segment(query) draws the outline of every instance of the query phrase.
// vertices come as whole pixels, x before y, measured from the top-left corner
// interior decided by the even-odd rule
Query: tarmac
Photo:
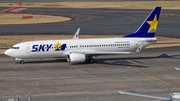
[[[72,18],[72,20],[70,21],[57,23],[37,24],[14,25],[1,25],[0,30],[0,35],[35,35],[39,34],[46,35],[52,34],[50,35],[55,35],[64,34],[62,35],[70,34],[74,33],[77,29],[77,28],[81,28],[80,36],[81,35],[118,35],[125,35],[133,32],[137,30],[142,23],[151,11],[152,10],[136,10],[104,9],[66,9],[58,8],[54,9],[36,8],[27,8],[29,9],[21,13],[41,14],[59,16],[63,16]],[[178,38],[180,37],[179,30],[180,21],[180,17],[179,10],[163,10],[163,7],[162,10],[157,31],[157,36],[173,37]],[[5,8],[0,8],[0,10],[7,9]]]
[[[135,1],[133,0],[1,0],[0,2],[113,2],[126,1]],[[138,0],[141,1],[149,1],[147,0]],[[153,1],[158,1],[156,0],[150,0]],[[163,1],[167,1],[169,0],[165,0]]]
[[[139,101],[158,101],[156,100],[147,98],[135,97],[123,95],[118,94],[118,90],[124,91],[128,91],[138,93],[150,94],[151,95],[168,97],[168,89],[171,89],[171,91],[180,91],[180,82],[179,78],[180,72],[175,70],[174,67],[180,67],[179,59],[180,59],[179,47],[171,47],[173,48],[146,49],[141,52],[137,54],[125,55],[103,56],[95,58],[95,63],[91,64],[85,64],[71,65],[64,59],[57,59],[53,58],[43,59],[42,60],[38,59],[25,60],[26,64],[20,64],[16,62],[11,58],[4,55],[0,55],[0,92],[0,100],[2,101],[9,98],[14,98],[18,94],[21,100],[26,100],[28,92],[32,94],[32,101],[92,101],[126,101],[130,100]]]
[[[112,2],[123,1],[125,0],[110,0],[112,1],[106,0],[25,0],[27,1],[23,0],[4,0],[0,1],[1,2]]]
[[[137,54],[106,56],[95,57],[95,63],[91,64],[85,64],[71,65],[65,61],[67,59],[57,59],[53,58],[43,59],[35,59],[25,60],[26,64],[20,64],[13,59],[4,55],[0,55],[0,100],[2,101],[9,98],[15,98],[16,94],[20,96],[20,101],[26,101],[28,92],[32,94],[32,101],[108,101],[154,101],[158,101],[153,99],[121,95],[116,91],[125,91],[168,97],[170,88],[173,91],[180,91],[180,82],[179,78],[180,72],[175,70],[174,67],[180,67],[180,47],[172,47],[168,48],[146,49]],[[105,35],[110,34],[123,35],[135,31],[141,24],[150,12],[150,10],[122,10],[100,9],[39,9],[31,8],[23,13],[37,13],[53,15],[61,15],[71,17],[74,19],[69,22],[32,25],[9,25],[0,27],[0,35],[15,35],[44,34],[68,34],[76,31],[79,26],[82,29],[81,34],[88,34],[95,35],[93,34]],[[179,32],[180,17],[176,16],[165,16],[165,14],[179,14],[179,11],[163,10],[162,13],[157,31],[157,36],[180,37]]]

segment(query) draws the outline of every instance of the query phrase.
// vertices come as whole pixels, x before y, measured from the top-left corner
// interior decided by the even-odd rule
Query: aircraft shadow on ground
[[[129,57],[113,58],[99,59],[95,59],[95,63],[98,64],[104,64],[115,65],[128,66],[132,66],[132,67],[134,66],[144,68],[148,68],[148,66],[143,66],[143,62],[142,62],[139,60],[148,59],[164,58],[180,59],[180,54],[174,55],[168,55],[164,53],[165,54],[163,54],[156,56],[152,56],[146,57],[148,56],[140,57]],[[28,60],[24,62],[27,63],[67,63],[67,60],[64,58],[56,58],[54,59],[50,59],[46,60],[48,59],[44,60],[43,59],[41,60]],[[86,64],[85,62],[84,64]]]
[[[168,55],[165,53],[162,54],[157,56],[152,56],[146,57],[148,56],[138,57],[132,57],[118,58],[113,58],[101,59],[97,59],[96,58],[95,63],[99,64],[103,64],[116,65],[127,66],[134,67],[145,68],[149,68],[149,66],[145,66],[142,64],[144,63],[139,60],[149,59],[168,58],[176,59],[180,59],[180,54],[176,55]]]
[[[144,66],[142,62],[140,61],[135,60],[131,59],[126,60],[122,60],[118,58],[119,59],[115,58],[117,59],[113,58],[112,60],[106,60],[108,59],[102,60],[97,60],[96,64],[97,63],[102,64],[115,65],[125,66],[136,67],[144,68],[148,68],[148,66]]]
[[[68,61],[64,58],[59,58],[61,59],[54,59],[42,60],[44,59],[40,60],[28,60],[24,62],[26,63],[63,63]]]

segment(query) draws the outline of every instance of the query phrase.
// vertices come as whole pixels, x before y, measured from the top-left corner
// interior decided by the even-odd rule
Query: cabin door
[[[26,53],[30,53],[31,52],[30,48],[30,44],[26,44]]]

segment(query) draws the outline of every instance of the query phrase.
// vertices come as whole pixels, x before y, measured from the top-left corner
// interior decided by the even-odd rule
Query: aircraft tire
[[[20,64],[24,64],[24,61],[20,61]]]
[[[93,58],[89,58],[88,61],[88,63],[94,63],[94,59]]]

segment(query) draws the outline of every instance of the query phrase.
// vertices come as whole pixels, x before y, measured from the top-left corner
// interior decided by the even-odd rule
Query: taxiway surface
[[[54,9],[36,8],[28,8],[28,10],[22,12],[25,13],[38,14],[42,14],[58,16],[64,16],[72,18],[72,20],[71,21],[56,23],[41,24],[19,25],[1,25],[0,28],[0,35],[20,35],[39,34],[72,34],[78,29],[76,28],[81,28],[81,34],[98,35],[123,35],[131,33],[137,30],[138,28],[148,15],[151,11],[152,10],[136,10],[104,9],[66,9],[58,8]],[[162,7],[162,12],[160,17],[159,24],[157,31],[157,36],[175,37],[179,38],[180,36],[179,32],[180,20],[180,15],[179,10],[163,10],[163,8]],[[6,9],[4,8],[0,8],[0,10]]]
[[[180,71],[175,71],[174,67],[180,67],[179,58],[180,60],[180,47],[175,47],[171,48],[151,49],[144,50],[140,53],[136,54],[128,55],[106,56],[95,58],[96,59],[94,64],[87,64],[71,65],[67,63],[65,59],[58,59],[28,60],[24,61],[27,63],[23,64],[16,63],[12,58],[10,58],[0,54],[0,100],[2,101],[8,98],[13,98],[17,94],[19,94],[21,100],[26,100],[27,94],[30,92],[32,95],[32,101],[91,101],[133,101],[144,101],[142,100],[151,101],[158,101],[153,99],[144,98],[128,96],[118,94],[117,90],[126,91],[131,91],[139,93],[143,93],[152,95],[163,96],[168,97],[168,88],[171,88],[172,91],[180,91],[180,77],[179,79]]]
[[[25,100],[29,91],[32,95],[32,101],[107,101],[131,101],[135,99],[138,101],[158,101],[151,99],[127,96],[118,94],[117,90],[127,91],[131,91],[139,93],[143,93],[153,95],[163,96],[168,97],[168,87],[173,91],[180,91],[180,82],[179,78],[180,72],[175,70],[174,67],[180,67],[179,58],[180,60],[180,48],[177,47],[169,48],[147,49],[138,54],[126,55],[109,56],[94,58],[96,59],[94,64],[87,64],[71,65],[64,59],[59,59],[27,60],[23,65],[16,63],[13,59],[3,55],[0,55],[0,100],[2,101],[8,98],[12,98],[19,94],[21,100]],[[23,13],[32,13],[36,14],[38,13],[52,15],[61,15],[74,18],[69,22],[45,24],[29,25],[12,25],[0,26],[0,35],[13,35],[43,34],[58,34],[62,33],[73,34],[78,27],[82,28],[81,34],[108,34],[125,35],[126,33],[130,33],[136,30],[144,20],[150,12],[150,10],[121,10],[99,9],[40,9],[30,8]],[[157,32],[158,36],[180,37],[179,33],[180,18],[177,16],[165,16],[165,14],[172,14],[179,15],[178,11],[163,10],[162,15],[159,22],[159,26]]]
[[[113,2],[126,1],[135,1],[133,0],[1,0],[0,2]],[[140,1],[149,1],[147,0],[137,0]],[[158,1],[156,0],[151,0],[154,1]],[[165,0],[163,1],[167,1],[169,0]]]

